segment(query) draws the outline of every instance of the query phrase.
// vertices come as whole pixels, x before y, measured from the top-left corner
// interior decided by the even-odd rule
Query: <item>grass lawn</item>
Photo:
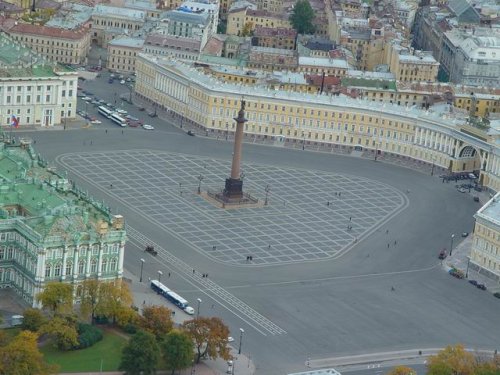
[[[60,365],[60,372],[99,372],[101,369],[101,360],[102,362],[102,371],[117,371],[120,363],[122,350],[126,343],[126,339],[113,332],[108,331],[104,331],[102,340],[91,347],[86,349],[64,352],[60,351],[49,344],[42,348],[41,350],[47,363]]]

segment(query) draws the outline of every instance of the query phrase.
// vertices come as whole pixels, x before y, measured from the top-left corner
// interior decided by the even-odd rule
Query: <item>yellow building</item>
[[[500,113],[500,94],[498,93],[499,89],[482,89],[475,87],[463,87],[461,91],[455,93],[454,104],[455,107],[464,109],[469,112],[471,116],[482,117],[489,117],[490,114],[495,113]],[[482,92],[476,92],[478,91],[484,91]],[[489,92],[483,92],[485,91],[491,91]]]
[[[269,28],[276,28],[293,29],[290,22],[285,14],[276,14],[261,10],[253,10],[248,8],[230,9],[227,18],[227,27],[226,34],[231,35],[242,35],[245,25],[249,25],[246,27],[250,31],[254,31],[257,26]]]
[[[417,51],[403,47],[397,44],[393,44],[387,47],[387,51],[389,70],[395,75],[397,80],[405,82],[436,82],[440,63],[433,57],[431,52]]]
[[[470,267],[480,272],[497,281],[500,281],[500,193],[497,193],[494,197],[481,208],[474,216],[475,222],[471,253],[470,256]]]
[[[108,51],[107,68],[112,71],[122,73],[131,73],[135,72],[135,63],[137,54],[141,51],[145,40],[136,38],[124,38],[116,38],[109,42],[107,48]]]
[[[398,157],[415,159],[452,172],[471,171],[481,171],[481,182],[493,190],[500,189],[500,151],[496,145],[496,136],[488,136],[482,139],[461,130],[466,123],[465,119],[448,112],[428,112],[415,108],[354,100],[341,97],[294,92],[221,82],[190,66],[163,57],[139,54],[136,64],[137,79],[135,89],[137,94],[177,113],[183,114],[191,121],[206,131],[216,133],[234,129],[234,121],[242,96],[246,99],[248,121],[245,125],[245,132],[261,138],[280,136],[287,142],[295,143],[304,141],[308,144],[342,148],[346,150],[356,149],[374,155],[375,150]]]
[[[297,33],[294,29],[280,28],[271,28],[259,26],[256,26],[253,35],[253,40],[255,40],[257,46],[274,48],[278,48],[294,50],[296,49],[296,43]]]
[[[68,64],[82,64],[86,63],[87,56],[91,42],[90,31],[87,27],[83,27],[73,30],[51,27],[27,24],[16,24],[6,32],[15,40],[28,46],[37,52],[56,62]]]

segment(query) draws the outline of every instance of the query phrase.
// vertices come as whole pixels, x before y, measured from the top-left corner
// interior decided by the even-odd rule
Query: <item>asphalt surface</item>
[[[219,315],[231,327],[231,335],[239,340],[239,328],[244,328],[242,351],[250,356],[256,365],[256,374],[280,374],[307,370],[307,360],[377,351],[437,347],[460,342],[471,348],[495,349],[498,344],[498,331],[492,328],[500,326],[500,301],[446,274],[439,266],[437,255],[440,249],[449,246],[451,233],[472,232],[474,212],[479,208],[469,195],[458,193],[451,184],[442,184],[437,175],[433,177],[407,169],[363,159],[274,147],[244,144],[244,163],[260,166],[270,166],[289,171],[312,171],[316,173],[359,177],[376,183],[387,184],[408,198],[408,207],[358,242],[339,258],[259,266],[214,261],[193,247],[190,242],[172,234],[148,215],[152,203],[144,206],[122,198],[102,180],[94,181],[78,174],[78,169],[70,170],[69,176],[95,196],[106,200],[114,212],[125,215],[127,223],[132,229],[125,256],[125,268],[138,275],[141,258],[145,258],[144,278],[157,278],[159,269],[163,272],[162,281],[190,301],[202,298],[201,315]],[[71,162],[73,153],[124,150],[153,150],[158,153],[177,154],[229,161],[233,150],[230,142],[188,136],[182,131],[156,118],[150,118],[129,104],[123,105],[131,114],[156,127],[154,131],[127,128],[123,130],[105,120],[92,128],[60,131],[37,131],[29,134],[36,142],[35,147],[47,160]],[[108,85],[105,74],[102,80],[84,83],[84,87],[109,102],[129,91],[117,83]],[[154,241],[161,252],[156,259],[142,252],[145,241]],[[128,166],[132,165],[126,154],[116,152],[116,158]],[[91,170],[100,164],[96,160],[86,166]],[[311,180],[311,188],[322,190],[321,186]],[[209,273],[209,279],[201,278],[200,273]],[[110,180],[117,177],[111,169]],[[281,192],[272,191],[277,198]]]

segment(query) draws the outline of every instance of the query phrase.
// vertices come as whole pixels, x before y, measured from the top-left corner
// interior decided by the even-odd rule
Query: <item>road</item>
[[[468,195],[458,193],[451,184],[442,184],[439,179],[407,169],[363,159],[282,148],[244,144],[244,162],[299,173],[306,171],[358,177],[390,186],[399,191],[412,190],[408,197],[408,207],[361,240],[340,258],[320,261],[260,266],[240,266],[214,261],[152,219],[155,207],[152,203],[145,207],[122,198],[106,184],[86,179],[71,170],[70,176],[96,196],[106,200],[113,211],[125,215],[128,225],[163,248],[158,258],[147,256],[144,271],[145,277],[156,278],[159,270],[173,273],[167,284],[190,301],[203,300],[202,314],[221,316],[230,327],[233,337],[239,337],[239,327],[244,329],[243,352],[250,355],[257,367],[257,374],[273,375],[306,370],[305,361],[373,351],[438,347],[461,342],[472,348],[494,349],[498,344],[498,334],[492,327],[500,327],[499,300],[447,275],[440,267],[437,258],[438,249],[448,247],[451,233],[472,232],[474,212],[479,208]],[[157,130],[121,129],[107,121],[90,129],[43,132],[37,131],[30,134],[37,141],[36,147],[47,160],[70,160],[74,152],[86,152],[99,155],[98,151],[128,150],[153,150],[159,155],[193,155],[211,160],[231,160],[232,144],[226,141],[187,136],[184,132],[159,119],[145,117]],[[128,91],[117,83],[108,85],[105,74],[101,80],[85,83],[84,87],[107,101],[114,101],[114,91],[119,95]],[[132,235],[125,254],[125,268],[138,275],[143,242]],[[273,333],[263,328],[256,320],[260,316],[280,328]],[[123,105],[132,115],[144,118],[145,114],[127,103]],[[115,154],[127,169],[130,165],[129,153]],[[191,268],[209,273],[209,280],[202,280],[197,273],[193,276]],[[134,182],[124,174],[124,181]],[[90,173],[95,166],[89,163]]]

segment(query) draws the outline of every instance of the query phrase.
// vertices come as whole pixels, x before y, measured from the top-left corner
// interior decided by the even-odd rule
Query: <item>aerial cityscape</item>
[[[0,0],[0,375],[98,374],[299,375],[500,375],[500,3],[489,0]]]

